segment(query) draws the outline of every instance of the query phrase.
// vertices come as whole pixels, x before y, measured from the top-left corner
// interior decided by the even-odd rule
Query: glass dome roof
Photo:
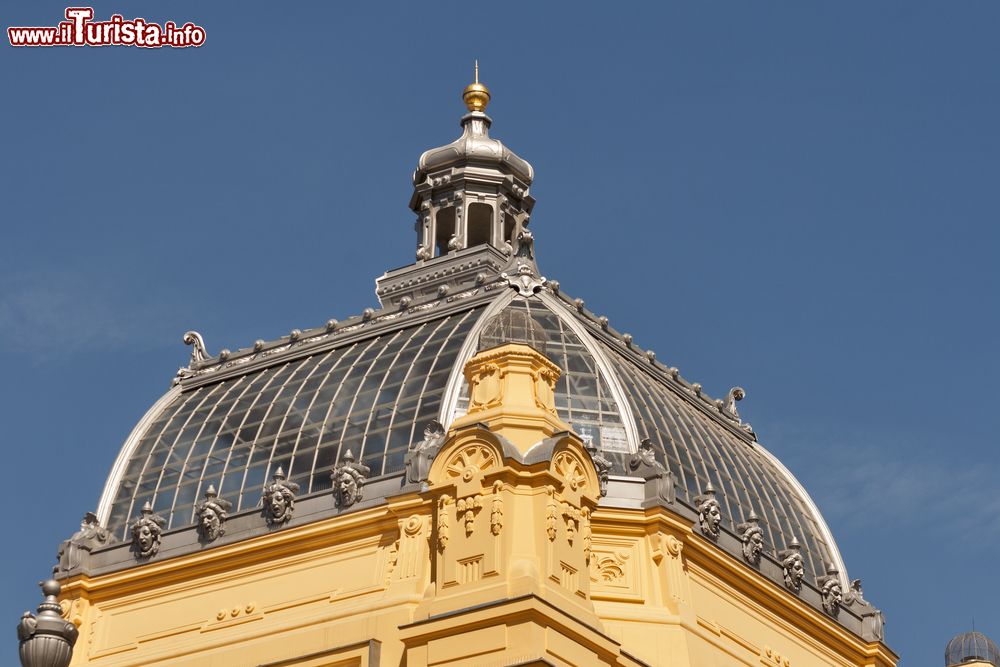
[[[177,392],[146,427],[133,434],[128,462],[116,482],[106,526],[114,533],[124,537],[128,523],[147,499],[172,528],[193,522],[194,504],[213,483],[221,496],[231,501],[235,512],[257,505],[263,486],[279,465],[306,494],[330,488],[329,471],[343,451],[350,450],[377,475],[401,470],[406,448],[427,421],[437,418],[445,383],[454,366],[456,355],[482,308],[472,308],[414,325],[381,331],[372,336],[294,359],[275,358],[275,364],[216,382]]]
[[[958,635],[948,642],[945,653],[945,666],[950,667],[977,662],[985,662],[1000,667],[1000,649],[991,639],[979,632],[973,631]]]
[[[660,460],[678,479],[678,497],[689,503],[711,483],[717,491],[726,521],[732,529],[756,511],[771,553],[784,548],[795,536],[802,544],[807,572],[820,577],[832,562],[846,578],[842,560],[824,521],[796,479],[749,435],[722,416],[716,406],[670,379],[670,374],[551,288],[526,297],[510,289],[494,290],[460,301],[442,299],[402,314],[383,311],[340,335],[315,337],[266,357],[247,356],[247,363],[182,381],[156,404],[129,437],[106,485],[98,515],[113,533],[124,539],[131,520],[147,499],[172,528],[192,524],[194,505],[211,483],[239,511],[256,507],[264,484],[280,465],[306,494],[327,491],[331,466],[349,449],[378,476],[401,472],[407,445],[419,439],[425,424],[434,418],[447,425],[466,410],[468,399],[462,368],[475,351],[489,322],[532,322],[533,337],[544,331],[545,354],[562,368],[555,401],[561,417],[578,432],[587,433],[615,464],[612,474],[625,475],[628,459],[643,437],[651,438]]]

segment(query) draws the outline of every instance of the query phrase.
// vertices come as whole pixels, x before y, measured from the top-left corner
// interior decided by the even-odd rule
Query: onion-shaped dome
[[[534,174],[532,166],[497,139],[489,137],[489,128],[492,123],[491,118],[482,112],[470,112],[462,118],[463,133],[459,138],[447,145],[424,152],[419,159],[417,169],[414,174],[414,183],[424,179],[428,173],[433,172],[453,164],[464,162],[476,162],[502,166],[529,184],[532,182]]]
[[[995,642],[980,632],[972,631],[958,635],[949,641],[945,651],[945,666],[950,667],[980,662],[986,662],[996,667],[1000,667],[1000,649]]]
[[[517,155],[498,140],[489,137],[489,130],[492,120],[486,115],[485,110],[491,98],[488,88],[479,82],[478,61],[475,70],[475,81],[467,87],[463,93],[463,97],[469,112],[462,119],[463,135],[448,145],[428,150],[421,155],[413,179],[416,184],[425,178],[427,174],[456,163],[465,162],[483,163],[501,166],[518,176],[530,185],[534,174],[532,166],[525,160]]]

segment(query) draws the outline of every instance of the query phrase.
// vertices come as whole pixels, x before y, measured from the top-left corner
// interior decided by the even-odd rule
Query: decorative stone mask
[[[334,468],[331,474],[331,478],[336,503],[339,508],[346,508],[351,506],[362,499],[364,484],[370,472],[370,468],[363,464],[357,463],[351,451],[347,450],[342,459]]]
[[[716,493],[714,487],[708,483],[704,494],[695,498],[699,515],[699,524],[703,534],[714,539],[719,535],[722,518],[720,505],[716,499]]]
[[[232,506],[230,502],[217,497],[217,492],[212,484],[206,491],[204,500],[200,501],[196,507],[196,512],[198,519],[198,529],[203,541],[213,541],[225,534],[225,523],[228,517],[228,512]]]
[[[158,515],[154,514],[151,503],[147,501],[142,508],[141,513],[132,526],[132,545],[138,556],[142,558],[149,558],[156,554],[160,547],[163,529],[167,521]]]
[[[295,494],[299,491],[300,487],[297,483],[287,481],[283,470],[280,466],[273,476],[272,481],[265,486],[262,498],[264,515],[269,525],[274,526],[280,526],[289,521],[294,513]]]
[[[747,563],[755,566],[759,565],[762,553],[764,549],[763,532],[759,525],[759,520],[756,514],[752,510],[746,522],[739,525],[736,529],[739,531],[742,544],[742,551],[744,559]]]
[[[803,559],[801,553],[801,547],[797,539],[793,537],[787,548],[779,552],[779,558],[781,561],[785,586],[790,590],[797,593],[801,590],[803,580],[805,575]]]
[[[839,613],[843,600],[843,591],[838,570],[832,564],[827,567],[827,574],[821,577],[817,578],[817,584],[820,588],[823,608],[830,616],[835,616]]]

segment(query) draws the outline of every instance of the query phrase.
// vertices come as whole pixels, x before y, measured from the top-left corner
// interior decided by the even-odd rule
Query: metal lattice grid
[[[421,425],[437,416],[446,382],[457,354],[482,308],[475,308],[253,372],[182,392],[145,430],[127,464],[117,490],[108,521],[109,529],[124,539],[130,519],[147,499],[172,527],[193,522],[194,505],[212,483],[221,496],[232,501],[237,511],[257,506],[264,483],[280,465],[306,494],[330,487],[329,470],[348,448],[377,475],[402,470],[404,453]]]

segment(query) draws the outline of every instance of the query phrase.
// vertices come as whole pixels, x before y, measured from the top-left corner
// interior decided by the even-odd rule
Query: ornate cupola
[[[461,118],[462,135],[452,143],[423,152],[413,175],[414,191],[409,206],[417,215],[417,260],[425,260],[470,247],[487,244],[510,254],[519,228],[526,224],[535,201],[528,192],[534,176],[532,166],[488,133],[493,120],[484,112],[492,96],[487,87],[480,82],[476,62],[475,81],[464,89],[463,98],[469,112]]]

